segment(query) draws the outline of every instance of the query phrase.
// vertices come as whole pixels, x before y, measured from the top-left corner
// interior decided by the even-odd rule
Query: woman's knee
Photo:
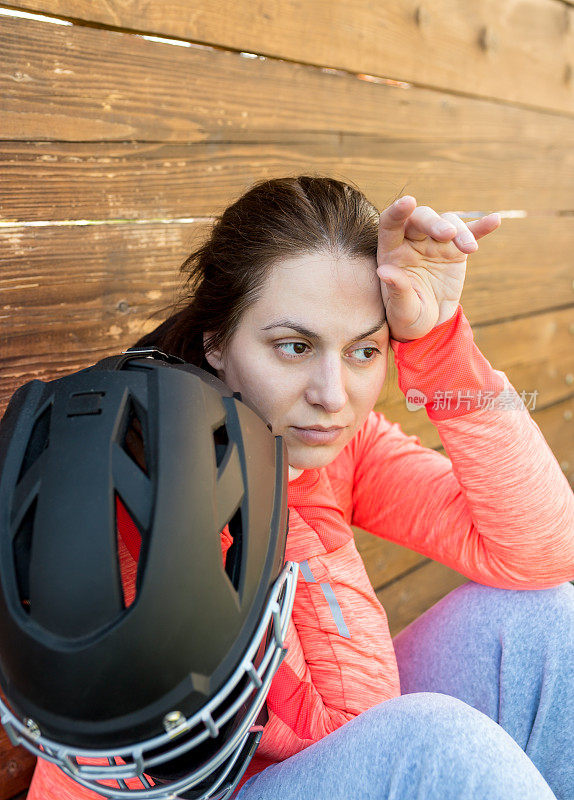
[[[458,786],[459,795],[454,791],[453,796],[501,798],[536,798],[541,800],[554,797],[539,771],[512,737],[499,725],[486,715],[455,697],[435,692],[420,692],[399,697],[382,703],[365,713],[379,718],[371,733],[378,729],[379,747],[383,749],[393,742],[398,744],[402,753],[405,788],[410,784],[414,768],[418,771],[418,788],[424,787],[427,797],[439,786],[448,784]]]
[[[328,800],[336,800],[350,796],[367,800],[406,800],[423,796],[429,800],[449,800],[463,796],[472,800],[552,800],[553,796],[537,769],[511,737],[490,718],[454,697],[438,693],[422,692],[397,697],[374,706],[307,749],[261,773],[246,790],[245,800],[276,797],[285,800],[306,795]]]
[[[484,742],[490,738],[495,739],[512,740],[501,727],[489,717],[456,697],[437,692],[415,692],[385,701],[365,712],[361,717],[371,718],[372,736],[375,732],[383,744],[388,740],[386,731],[390,728],[393,732],[393,739],[397,734],[408,746],[428,752],[445,749],[451,758],[458,752],[463,759],[468,755],[468,745],[473,741]]]

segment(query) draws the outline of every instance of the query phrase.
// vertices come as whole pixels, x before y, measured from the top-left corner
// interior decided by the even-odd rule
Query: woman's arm
[[[398,670],[386,615],[369,581],[350,528],[332,506],[321,505],[322,486],[313,491],[314,503],[307,507],[290,507],[289,529],[285,559],[299,562],[298,581],[291,621],[286,638],[288,651],[273,680],[267,699],[269,719],[257,753],[278,760],[288,757],[325,736],[373,705],[400,694]]]
[[[471,327],[459,304],[455,315],[418,339],[406,342],[391,341],[399,374],[399,387],[408,396],[414,389],[426,396],[427,414],[436,427],[450,459],[420,445],[418,437],[405,435],[397,424],[391,425],[382,415],[372,414],[356,441],[352,523],[445,564],[477,582],[501,588],[522,589],[548,588],[574,578],[574,496],[547,442],[504,373],[493,369],[474,344]]]

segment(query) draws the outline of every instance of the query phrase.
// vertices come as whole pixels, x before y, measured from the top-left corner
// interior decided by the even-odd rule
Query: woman
[[[219,217],[207,242],[184,261],[190,291],[179,310],[138,344],[154,344],[218,374],[285,437],[290,462],[288,558],[301,566],[286,654],[267,697],[269,719],[258,749],[239,787],[238,800],[266,798],[382,798],[386,800],[574,798],[574,587],[567,582],[574,578],[574,498],[555,458],[504,373],[493,369],[477,348],[460,302],[467,257],[501,222],[496,213],[466,224],[454,213],[439,214],[406,195],[379,213],[357,188],[329,178],[302,176],[257,183]],[[391,640],[386,616],[369,582],[353,540],[351,523],[444,563],[470,578]],[[451,460],[429,449],[372,410],[384,384],[388,345],[393,349],[402,391],[423,401]],[[96,796],[58,780],[49,764],[38,766],[29,799]],[[224,554],[231,541],[227,533],[222,540]]]

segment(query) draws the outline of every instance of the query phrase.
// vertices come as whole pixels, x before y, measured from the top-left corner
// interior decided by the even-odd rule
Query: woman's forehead
[[[382,302],[379,279],[376,273],[376,258],[339,256],[335,257],[328,253],[302,255],[276,263],[270,270],[259,297],[272,301],[278,299],[283,302],[290,301],[298,304],[325,303],[347,303],[349,298],[363,302]]]
[[[375,259],[340,257],[336,259],[328,255],[313,254],[282,261],[272,267],[256,302],[250,310],[251,321],[262,329],[268,329],[282,321],[294,321],[301,328],[319,332],[328,332],[333,327],[352,338],[369,329],[373,328],[384,319],[384,310]]]

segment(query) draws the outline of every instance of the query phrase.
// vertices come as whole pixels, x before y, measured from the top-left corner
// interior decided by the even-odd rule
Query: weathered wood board
[[[547,0],[516,0],[502,5],[494,0],[481,0],[472,4],[458,0],[392,0],[374,5],[367,0],[331,0],[303,4],[292,0],[247,4],[227,0],[190,6],[187,0],[169,0],[160,4],[143,0],[124,0],[112,3],[102,0],[20,0],[12,5],[76,20],[228,49],[354,73],[429,86],[455,93],[494,97],[512,103],[536,106],[569,113],[574,101],[574,9],[571,4]]]

